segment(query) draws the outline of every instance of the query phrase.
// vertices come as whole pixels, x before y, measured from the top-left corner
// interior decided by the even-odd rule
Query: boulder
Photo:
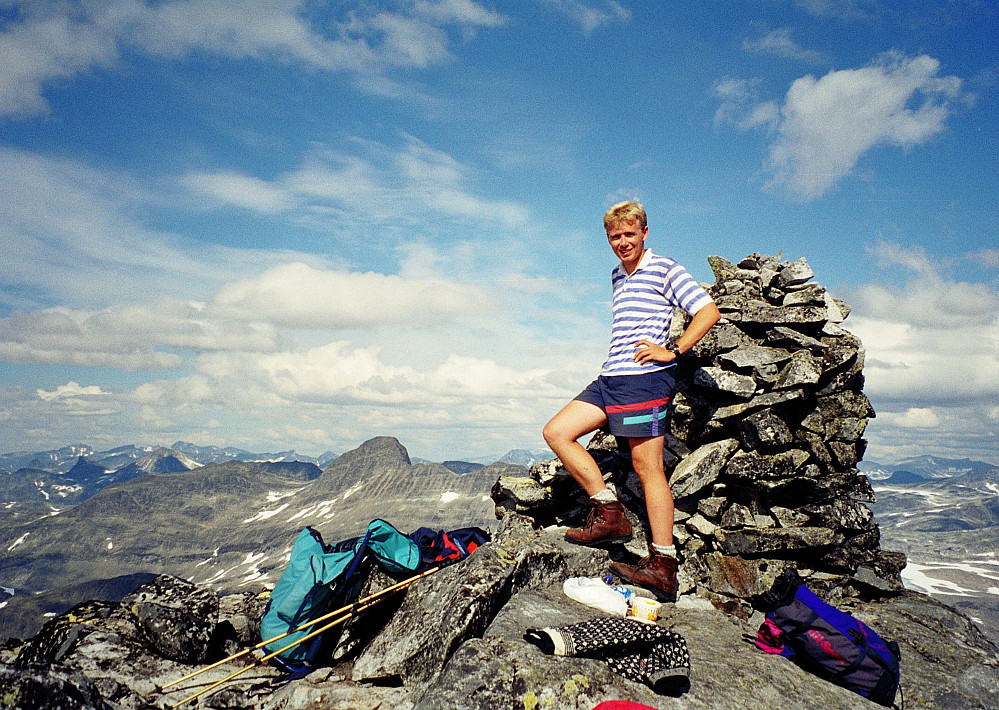
[[[360,655],[354,663],[351,677],[355,681],[386,683],[396,680],[405,684],[424,683],[439,675],[455,650],[470,638],[480,636],[498,612],[516,591],[552,578],[595,574],[599,572],[598,559],[591,550],[541,540],[527,518],[507,513],[495,540],[460,566],[447,567],[408,591],[405,600],[384,629]]]
[[[756,391],[756,382],[752,377],[727,371],[717,367],[702,367],[694,374],[694,383],[704,388],[729,393],[741,398],[748,398]]]
[[[718,356],[718,362],[738,370],[753,370],[763,365],[781,363],[785,362],[791,358],[791,354],[787,350],[756,345],[743,345],[731,351]]]
[[[200,663],[205,661],[211,653],[212,634],[218,622],[219,603],[217,595],[209,590],[197,587],[190,582],[168,575],[161,575],[122,600],[122,604],[128,608],[135,617],[145,639],[157,652],[167,658],[187,663]]]
[[[681,461],[670,476],[670,484],[674,498],[678,499],[697,493],[709,485],[716,479],[727,462],[730,455],[734,452],[738,445],[737,441],[733,439],[728,439],[703,445]]]
[[[0,707],[22,710],[111,710],[93,681],[81,673],[55,665],[37,665],[18,668],[0,665]]]
[[[786,288],[804,283],[814,277],[814,273],[806,261],[803,257],[796,261],[783,267],[779,273],[779,283],[782,288]]]

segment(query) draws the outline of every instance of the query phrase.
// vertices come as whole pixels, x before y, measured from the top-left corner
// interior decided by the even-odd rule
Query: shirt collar
[[[646,248],[638,265],[634,271],[630,274],[625,271],[623,264],[619,262],[616,268],[625,278],[629,278],[646,267],[653,256],[651,249]]]

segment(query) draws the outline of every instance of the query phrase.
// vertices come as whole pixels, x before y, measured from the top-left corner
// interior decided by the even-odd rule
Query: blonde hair
[[[644,229],[647,225],[647,216],[643,206],[635,200],[630,200],[615,204],[607,210],[603,218],[603,223],[606,230],[624,222],[636,222],[640,228]]]

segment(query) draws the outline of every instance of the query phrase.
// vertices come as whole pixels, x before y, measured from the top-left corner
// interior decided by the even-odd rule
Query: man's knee
[[[668,486],[668,481],[665,474],[664,468],[661,464],[657,466],[653,464],[649,465],[644,465],[640,462],[633,462],[633,468],[640,481],[645,485],[647,481],[653,481],[661,483],[665,482]]]
[[[663,455],[663,450],[650,450],[646,449],[639,452],[633,450],[632,457],[632,466],[635,472],[643,482],[647,479],[656,479],[665,478],[665,473]]]
[[[544,427],[542,433],[544,439],[549,446],[549,448],[568,441],[568,436],[562,427],[558,424],[556,420],[552,418]]]

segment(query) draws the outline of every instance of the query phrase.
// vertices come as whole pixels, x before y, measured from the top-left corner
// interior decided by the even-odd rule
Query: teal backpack
[[[360,568],[370,554],[387,573],[394,576],[415,571],[420,566],[421,556],[417,544],[384,520],[375,520],[369,524],[364,536],[345,540],[334,545],[324,543],[319,532],[310,527],[303,529],[294,543],[288,564],[275,586],[261,621],[260,633],[263,640],[288,634],[264,646],[268,653],[273,653],[309,635],[314,628],[287,633],[306,623],[356,600],[366,578]],[[324,633],[288,649],[272,659],[272,664],[297,677],[306,675],[314,666],[321,649],[336,641]],[[338,638],[342,626],[335,629]]]

